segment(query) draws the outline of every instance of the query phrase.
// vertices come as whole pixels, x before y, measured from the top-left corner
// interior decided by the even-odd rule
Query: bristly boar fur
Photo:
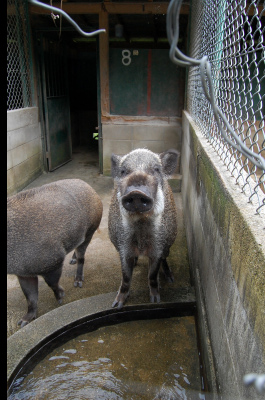
[[[77,269],[74,285],[82,287],[84,258],[86,249],[101,220],[103,207],[100,197],[87,183],[79,179],[66,179],[24,191],[12,196],[7,199],[7,273],[17,275],[19,282],[28,304],[28,311],[18,323],[22,327],[36,317],[38,296],[38,275],[42,276],[54,292],[56,299],[61,303],[64,291],[59,282],[65,257],[69,252],[75,249],[71,263],[77,263]]]
[[[166,261],[170,248],[175,240],[177,232],[177,212],[171,188],[167,180],[176,169],[179,153],[175,150],[171,149],[159,155],[146,149],[137,149],[124,156],[112,155],[112,175],[115,181],[115,186],[110,206],[108,223],[109,231],[109,237],[119,253],[121,262],[122,276],[121,285],[112,306],[122,307],[129,293],[133,269],[137,261],[138,256],[143,255],[149,257],[149,278],[150,298],[151,302],[160,301],[158,274],[161,265],[167,278],[173,282],[173,275]]]

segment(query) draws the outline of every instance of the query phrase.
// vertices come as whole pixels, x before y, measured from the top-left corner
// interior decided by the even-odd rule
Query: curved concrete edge
[[[39,349],[43,345],[57,336],[66,330],[77,325],[79,322],[86,321],[93,317],[97,318],[97,314],[103,314],[103,315],[119,313],[130,310],[175,308],[178,304],[180,311],[184,305],[187,305],[186,309],[195,309],[195,297],[193,287],[188,290],[184,287],[175,298],[174,302],[166,303],[152,303],[128,305],[119,310],[116,308],[112,308],[112,304],[117,292],[115,292],[94,296],[78,300],[72,302],[61,306],[39,317],[15,333],[7,339],[7,383],[9,387],[23,365],[34,353],[34,349]]]
[[[110,293],[77,300],[61,306],[39,317],[15,333],[7,339],[7,380],[9,381],[22,361],[27,358],[31,350],[38,346],[43,340],[55,334],[63,328],[74,323],[76,321],[90,315],[108,310],[111,306],[117,292]]]

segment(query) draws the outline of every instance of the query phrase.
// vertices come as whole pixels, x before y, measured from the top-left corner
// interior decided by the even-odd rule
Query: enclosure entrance
[[[98,158],[98,141],[93,136],[98,132],[100,124],[100,115],[98,111],[99,97],[98,85],[97,40],[92,40],[92,46],[87,46],[87,43],[79,43],[75,38],[75,32],[70,30],[59,33],[57,29],[37,33],[37,40],[40,90],[42,128],[44,132],[47,164],[47,170],[52,171],[72,159],[77,151],[83,151],[96,153]]]

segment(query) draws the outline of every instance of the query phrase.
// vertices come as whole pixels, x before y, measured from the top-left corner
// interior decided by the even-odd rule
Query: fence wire
[[[191,19],[190,57],[198,60],[206,56],[211,66],[211,74],[216,105],[230,125],[236,136],[231,135],[231,130],[222,120],[216,121],[213,108],[206,98],[201,81],[201,77],[200,64],[189,67],[187,99],[187,108],[197,125],[210,142],[231,173],[259,214],[265,212],[265,172],[263,167],[259,168],[247,154],[236,149],[237,138],[253,153],[265,159],[265,124],[264,120],[265,108],[265,58],[264,35],[265,2],[240,0],[233,1],[229,0],[198,0],[192,2]],[[212,90],[207,86],[206,91]],[[223,129],[224,135],[220,134]]]
[[[14,110],[32,106],[32,95],[33,87],[31,83],[32,75],[32,67],[29,29],[28,5],[27,0],[7,0],[7,110]]]

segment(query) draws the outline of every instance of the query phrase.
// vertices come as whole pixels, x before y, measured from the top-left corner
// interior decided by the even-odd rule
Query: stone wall
[[[201,334],[206,337],[208,332],[212,352],[218,390],[224,399],[241,400],[247,398],[260,399],[254,387],[246,388],[243,383],[244,374],[252,372],[265,373],[265,215],[255,215],[255,207],[248,203],[248,199],[241,191],[214,150],[197,128],[189,114],[183,112],[183,132],[181,161],[183,207],[190,261],[198,304]]]
[[[38,115],[38,108],[35,107],[16,110],[7,111],[7,194],[8,196],[16,193],[21,190],[31,182],[43,172],[42,146],[40,125]]]
[[[111,153],[124,155],[137,148],[147,148],[153,152],[160,153],[171,148],[174,148],[180,151],[181,149],[181,139],[182,135],[181,118],[176,121],[141,121],[137,122],[137,120],[125,123],[108,123],[102,124],[103,148],[103,175],[111,175]]]

